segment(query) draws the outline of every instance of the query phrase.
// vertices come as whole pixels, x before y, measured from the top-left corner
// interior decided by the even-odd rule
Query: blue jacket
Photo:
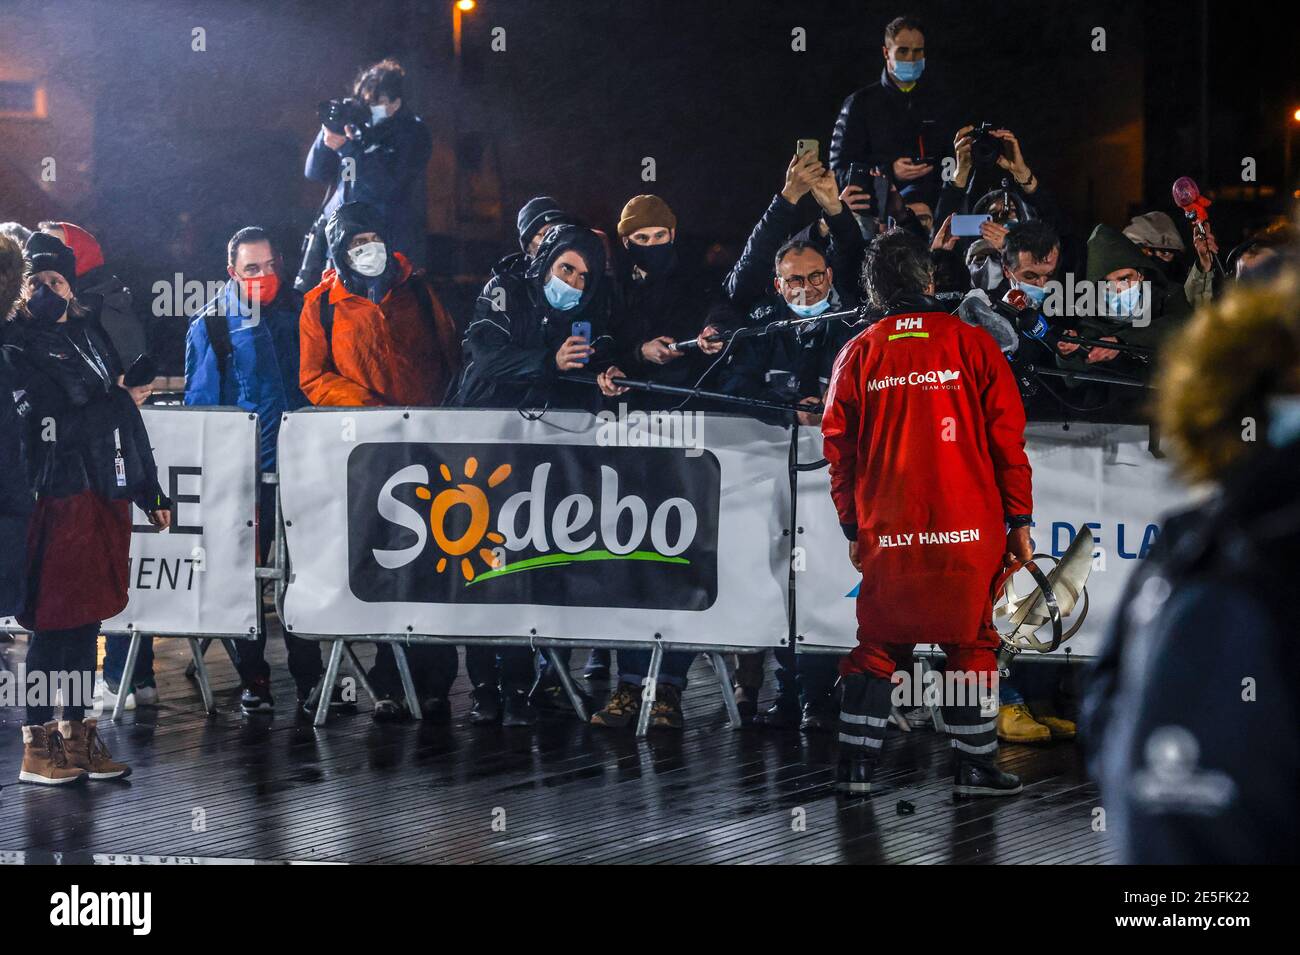
[[[351,139],[337,152],[324,144],[323,133],[318,132],[306,160],[304,173],[307,179],[333,185],[334,189],[322,211],[326,218],[345,202],[359,201],[367,203],[380,213],[384,223],[381,231],[390,252],[402,252],[418,269],[426,266],[426,169],[432,153],[432,135],[423,121],[405,106],[374,128],[365,149]],[[344,178],[344,158],[355,160],[354,177],[351,181]]]
[[[284,283],[273,301],[260,309],[260,320],[252,321],[247,307],[240,302],[234,281],[228,281],[222,293],[191,320],[186,339],[186,390],[184,404],[196,406],[236,406],[258,414],[261,434],[261,465],[264,471],[275,469],[278,431],[282,413],[304,407],[308,403],[299,386],[299,320],[302,298]],[[219,375],[217,357],[208,334],[204,316],[219,313],[225,316],[232,350],[224,378]]]

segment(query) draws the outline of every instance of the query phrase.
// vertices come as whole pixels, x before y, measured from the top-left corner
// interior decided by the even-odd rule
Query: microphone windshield
[[[1172,194],[1175,204],[1184,209],[1194,204],[1200,196],[1199,188],[1192,178],[1184,176],[1174,182],[1172,188]]]

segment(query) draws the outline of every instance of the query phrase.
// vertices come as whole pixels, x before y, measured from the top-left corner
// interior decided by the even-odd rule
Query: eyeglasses
[[[805,283],[814,287],[821,287],[825,282],[827,278],[827,272],[823,270],[820,270],[810,273],[806,276],[796,274],[785,277],[782,280],[785,285],[795,289],[801,289],[805,287]]]

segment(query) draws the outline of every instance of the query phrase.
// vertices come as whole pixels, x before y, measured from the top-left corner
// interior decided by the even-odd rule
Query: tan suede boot
[[[1010,743],[1045,743],[1051,740],[1052,734],[1049,728],[1036,721],[1024,703],[1000,706],[997,721],[997,735],[1000,740]]]
[[[97,781],[122,779],[132,774],[129,765],[114,761],[97,731],[97,719],[89,719],[82,721],[62,721],[46,724],[46,728],[55,727],[64,739],[69,762],[75,766],[86,771],[90,780]]]
[[[68,756],[63,737],[57,730],[49,731],[45,725],[34,724],[22,726],[24,748],[19,777],[19,781],[44,785],[62,785],[80,782],[88,776],[86,771],[74,765]]]

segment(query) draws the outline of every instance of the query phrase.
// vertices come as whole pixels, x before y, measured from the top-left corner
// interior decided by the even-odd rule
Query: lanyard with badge
[[[70,335],[68,341],[96,375],[104,384],[106,391],[111,385],[111,377],[104,362],[88,335],[86,341],[92,355],[86,354]],[[116,484],[120,489],[127,485],[126,469],[122,448],[119,428],[114,428],[113,435],[115,447],[114,460],[114,468]]]

